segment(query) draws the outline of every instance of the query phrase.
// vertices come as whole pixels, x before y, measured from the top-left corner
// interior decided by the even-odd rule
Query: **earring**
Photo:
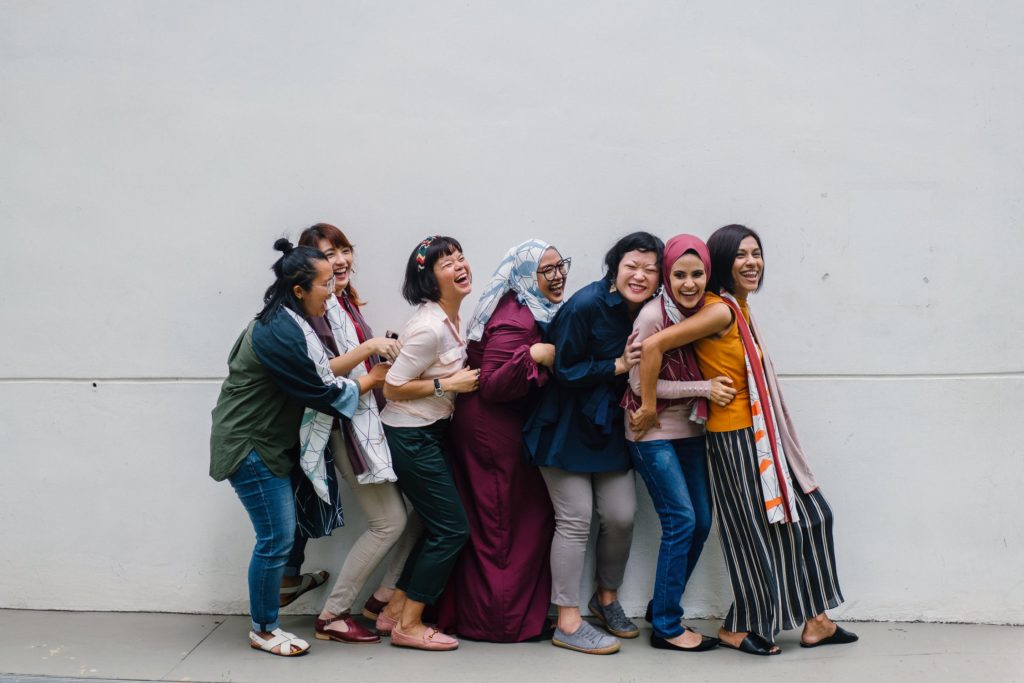
[[[611,284],[609,291],[609,293],[615,293],[617,290],[614,281]]]

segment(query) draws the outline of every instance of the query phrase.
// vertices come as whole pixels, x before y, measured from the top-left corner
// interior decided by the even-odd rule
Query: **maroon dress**
[[[539,470],[523,460],[522,427],[548,377],[548,371],[531,360],[530,345],[542,341],[542,334],[529,310],[510,292],[502,298],[487,323],[480,341],[471,341],[467,348],[469,366],[481,369],[478,391],[458,396],[451,433],[454,479],[469,520],[471,533],[437,607],[439,627],[467,638],[495,642],[516,642],[536,638],[546,633],[551,584],[549,553],[554,527],[552,506]]]

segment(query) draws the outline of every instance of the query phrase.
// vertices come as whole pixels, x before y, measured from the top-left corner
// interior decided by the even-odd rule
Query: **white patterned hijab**
[[[487,322],[491,317],[501,298],[509,291],[515,291],[520,302],[528,307],[537,322],[546,325],[554,316],[561,304],[549,301],[539,290],[537,278],[538,265],[545,251],[553,246],[547,243],[536,239],[530,239],[509,250],[504,257],[483,292],[471,317],[467,331],[467,340],[481,340]]]

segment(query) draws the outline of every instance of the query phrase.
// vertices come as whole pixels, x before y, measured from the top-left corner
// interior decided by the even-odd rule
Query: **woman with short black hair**
[[[228,359],[229,371],[212,414],[210,477],[218,481],[228,479],[248,513],[257,536],[249,567],[248,578],[252,626],[249,636],[251,647],[284,657],[307,652],[309,643],[278,628],[279,586],[292,545],[296,519],[290,474],[296,463],[300,425],[305,406],[340,419],[353,416],[361,395],[382,384],[384,368],[365,374],[356,381],[333,375],[328,355],[308,322],[324,314],[336,280],[326,257],[317,249],[293,246],[287,239],[279,239],[273,246],[283,254],[273,265],[276,280],[264,294],[264,307],[236,340]]]
[[[402,291],[407,302],[418,307],[398,338],[402,348],[386,376],[384,392],[388,402],[382,416],[399,486],[423,521],[424,536],[407,560],[392,600],[378,615],[377,630],[383,634],[390,633],[393,645],[426,650],[456,650],[458,640],[422,623],[424,606],[438,601],[458,554],[469,535],[468,522],[452,478],[449,451],[449,429],[456,394],[476,391],[479,371],[465,368],[466,352],[461,330],[460,305],[472,288],[472,273],[457,239],[433,235],[421,241],[409,256]]]
[[[594,509],[600,521],[596,559],[597,589],[588,607],[611,634],[626,638],[637,638],[640,629],[626,617],[617,596],[629,555],[636,504],[634,478],[625,441],[623,411],[618,402],[626,387],[626,374],[639,359],[639,345],[633,343],[632,320],[659,288],[663,242],[650,233],[636,232],[619,239],[605,256],[606,276],[578,291],[564,304],[550,324],[546,338],[556,349],[553,373],[556,382],[549,382],[524,428],[527,457],[541,469],[555,512],[555,531],[551,548],[552,600],[559,610],[553,645],[589,654],[611,654],[621,647],[617,638],[603,634],[580,617],[579,590]]]

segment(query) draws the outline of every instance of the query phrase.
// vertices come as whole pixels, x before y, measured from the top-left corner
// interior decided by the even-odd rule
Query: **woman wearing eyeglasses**
[[[265,292],[263,309],[239,336],[228,357],[228,373],[212,415],[210,475],[216,481],[228,479],[251,519],[257,539],[247,571],[252,624],[249,636],[251,647],[279,656],[301,655],[310,648],[306,641],[280,629],[278,621],[280,584],[293,542],[296,518],[290,474],[294,467],[304,407],[310,407],[332,418],[350,419],[359,407],[360,395],[382,385],[385,367],[380,366],[354,380],[334,375],[337,368],[308,322],[326,313],[329,299],[334,296],[335,277],[325,254],[311,247],[294,247],[285,239],[279,239],[273,247],[284,254],[272,266],[277,279]]]
[[[554,360],[554,345],[543,342],[544,331],[561,304],[570,263],[553,246],[533,238],[509,250],[486,287],[469,322],[467,334],[468,366],[480,369],[478,392],[459,395],[452,426],[453,447],[452,454],[456,484],[470,523],[470,536],[439,606],[439,626],[475,640],[495,642],[517,642],[537,638],[547,630],[551,580],[549,554],[554,525],[551,503],[540,471],[523,460],[522,427],[539,396],[539,389],[547,383]]]

